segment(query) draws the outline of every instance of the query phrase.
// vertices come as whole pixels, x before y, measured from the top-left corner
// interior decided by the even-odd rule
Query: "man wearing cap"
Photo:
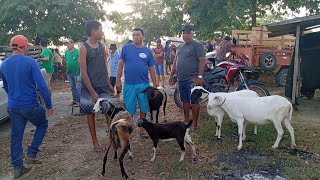
[[[79,105],[80,101],[81,89],[81,79],[80,74],[79,57],[79,53],[78,49],[74,47],[74,41],[71,39],[70,38],[66,44],[67,48],[67,49],[65,53],[66,67],[67,67],[66,72],[69,83],[71,89],[73,100],[70,105]]]
[[[116,79],[118,66],[120,59],[120,55],[117,51],[117,47],[116,44],[110,44],[109,48],[110,52],[111,50],[109,58],[110,64],[110,83],[114,89],[116,83]],[[116,96],[119,96],[118,91]]]
[[[46,69],[47,74],[45,78],[46,78],[47,85],[49,86],[49,90],[50,88],[50,82],[52,77],[53,71],[54,73],[53,60],[53,55],[50,49],[47,47],[48,43],[47,41],[42,39],[40,42],[40,44],[42,47],[42,52],[41,52],[39,60],[42,62],[41,66]]]
[[[186,24],[182,28],[182,34],[184,43],[178,47],[177,54],[177,61],[173,64],[173,68],[171,73],[169,82],[172,84],[174,74],[176,73],[178,81],[178,86],[180,94],[181,101],[183,102],[184,118],[185,122],[189,121],[189,114],[191,90],[193,81],[198,85],[203,85],[203,79],[202,77],[204,68],[205,56],[204,47],[200,42],[193,40],[193,25]],[[196,104],[192,104],[192,108],[193,124],[195,130],[198,126],[198,120],[200,107],[198,103]]]
[[[13,50],[13,55],[7,58],[0,66],[0,76],[2,76],[4,88],[8,95],[8,111],[11,122],[11,162],[14,168],[14,178],[17,178],[30,171],[31,168],[26,166],[23,161],[23,149],[22,144],[25,127],[29,120],[36,128],[35,134],[31,144],[28,148],[25,160],[25,164],[41,164],[41,161],[37,160],[36,156],[39,151],[39,147],[41,144],[48,128],[48,122],[46,115],[46,112],[49,117],[53,112],[50,94],[46,83],[42,75],[37,62],[33,59],[25,55],[28,51],[29,42],[27,38],[21,35],[16,35],[11,40],[10,44]],[[45,102],[46,110],[38,102],[36,89],[39,90]]]
[[[156,40],[157,46],[153,51],[153,53],[155,60],[156,63],[155,66],[157,78],[157,84],[160,85],[160,76],[162,80],[162,87],[164,87],[165,78],[164,73],[164,49],[161,43],[161,40],[159,39]]]

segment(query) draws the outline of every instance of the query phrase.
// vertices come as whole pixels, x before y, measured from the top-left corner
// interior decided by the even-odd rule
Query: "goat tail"
[[[186,126],[187,129],[191,127],[193,120],[189,120],[188,124]]]
[[[167,95],[165,91],[164,94],[164,101],[163,106],[164,118],[166,116],[165,111],[167,103]],[[165,120],[166,120],[166,119],[165,118]]]

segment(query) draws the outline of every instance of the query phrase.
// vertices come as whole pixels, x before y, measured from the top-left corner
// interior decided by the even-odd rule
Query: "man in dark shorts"
[[[80,112],[86,114],[89,128],[95,151],[102,151],[103,147],[99,143],[97,139],[96,133],[95,122],[95,114],[92,112],[94,105],[98,98],[105,98],[110,100],[110,93],[114,93],[113,89],[108,79],[109,79],[107,69],[107,57],[105,47],[100,41],[104,35],[101,24],[97,21],[94,20],[86,22],[85,27],[86,32],[88,36],[88,41],[83,42],[80,48],[80,69],[82,81],[81,89],[80,108]],[[110,123],[109,117],[105,114],[106,119],[109,127]]]
[[[205,58],[205,54],[203,46],[200,42],[193,40],[193,26],[188,24],[183,26],[182,32],[184,43],[178,47],[177,54],[177,58],[174,63],[170,78],[169,82],[172,86],[173,78],[174,74],[176,73],[178,81],[178,86],[181,100],[183,103],[184,118],[185,122],[189,121],[189,110],[190,106],[191,90],[193,81],[195,81],[197,85],[203,85],[203,79],[202,77],[204,68]],[[194,129],[198,128],[198,119],[200,107],[198,103],[196,104],[192,104],[192,112]]]

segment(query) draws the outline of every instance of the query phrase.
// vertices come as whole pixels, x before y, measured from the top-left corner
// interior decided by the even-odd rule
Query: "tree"
[[[34,39],[38,37],[44,38],[57,44],[62,44],[58,39],[64,36],[78,40],[85,34],[84,29],[84,22],[88,20],[105,20],[106,15],[103,9],[103,4],[112,1],[110,0],[106,1],[100,0],[57,0],[53,1],[45,0],[1,0],[0,13],[0,44],[8,44],[11,37],[17,34],[21,34],[24,35],[30,39]]]
[[[111,16],[113,21],[117,25],[112,29],[117,33],[127,35],[129,35],[134,27],[138,27],[142,28],[145,32],[145,41],[148,45],[153,41],[163,36],[172,36],[178,33],[174,30],[177,22],[171,20],[174,16],[170,11],[170,9],[165,6],[161,1],[157,0],[132,0],[130,4],[133,10],[133,11],[129,13],[125,13],[113,12]]]

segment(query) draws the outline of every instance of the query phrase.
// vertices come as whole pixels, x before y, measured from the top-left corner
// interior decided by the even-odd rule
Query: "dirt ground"
[[[223,141],[217,141],[214,136],[215,129],[213,120],[202,110],[200,118],[200,128],[191,134],[197,148],[197,158],[191,158],[191,151],[187,148],[185,162],[179,163],[180,151],[176,142],[160,142],[155,162],[150,162],[152,150],[152,141],[148,139],[140,139],[136,133],[132,140],[131,147],[134,156],[133,160],[125,157],[124,165],[130,179],[146,180],[151,179],[320,179],[320,173],[320,130],[320,92],[319,96],[312,100],[301,99],[298,113],[294,112],[294,121],[293,125],[296,130],[298,149],[289,149],[290,139],[286,131],[278,150],[271,150],[271,146],[275,139],[275,131],[273,125],[259,128],[257,137],[253,137],[252,133],[248,133],[248,141],[244,143],[244,148],[240,151],[236,150],[237,142],[236,125],[227,120],[224,121],[222,133]],[[21,178],[22,179],[122,179],[118,163],[113,158],[113,149],[109,153],[105,177],[101,175],[104,152],[94,152],[85,116],[77,116],[71,115],[71,107],[67,105],[72,101],[68,84],[57,80],[53,85],[54,115],[49,118],[50,123],[48,131],[38,156],[43,161],[42,165],[33,166],[32,171]],[[0,179],[11,179],[13,170],[10,164],[10,125],[8,122],[0,125]],[[183,116],[182,111],[174,104],[171,87],[167,85],[168,98],[167,115],[167,121],[182,120]],[[106,123],[102,115],[97,115],[96,126],[99,140],[104,144],[106,140]],[[28,124],[24,139],[24,150],[31,141],[33,134],[33,126]],[[284,89],[270,86],[269,89],[275,94],[283,94]],[[267,78],[262,81],[267,84],[273,84],[272,79]],[[294,171],[299,171],[300,176],[294,177]],[[163,120],[162,112],[159,120]]]

